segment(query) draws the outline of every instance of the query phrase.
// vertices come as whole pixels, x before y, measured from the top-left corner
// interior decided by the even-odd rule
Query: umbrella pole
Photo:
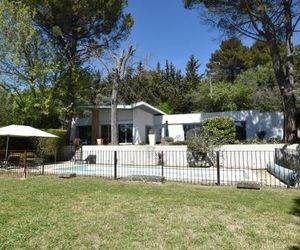
[[[7,136],[6,149],[5,160],[7,163],[8,154],[8,150],[9,140],[9,136]]]

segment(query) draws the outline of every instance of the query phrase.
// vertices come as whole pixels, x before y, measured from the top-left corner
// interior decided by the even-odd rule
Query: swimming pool
[[[164,176],[168,180],[180,181],[203,182],[217,182],[217,172],[216,168],[202,168],[180,167],[172,167],[152,166],[143,166],[117,165],[117,178],[127,177],[131,175],[137,175]],[[113,177],[114,175],[114,165],[99,165],[85,164],[83,165],[76,165],[56,167],[54,170],[55,172],[60,174],[68,172],[76,173],[78,175],[96,176]],[[250,170],[238,169],[224,169],[220,168],[220,179],[221,183],[231,182],[246,181],[259,181],[254,171]]]

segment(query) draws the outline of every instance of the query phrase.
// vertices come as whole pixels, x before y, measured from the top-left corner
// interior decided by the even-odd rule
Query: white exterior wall
[[[266,169],[268,163],[274,164],[275,156],[275,149],[284,147],[284,144],[259,144],[253,145],[255,144],[239,145],[224,145],[215,150],[220,151],[220,166],[226,168],[241,168],[246,170],[249,169]]]
[[[83,146],[83,159],[86,159],[90,155],[96,155],[96,164],[104,164],[112,165],[114,162],[114,151],[117,151],[118,164],[125,165],[148,166],[155,166],[160,165],[159,156],[163,151],[164,167],[170,167],[177,166],[181,167],[188,166],[187,155],[187,146],[169,146],[157,145],[153,147],[144,145],[144,146],[133,145],[119,146],[102,146]],[[246,171],[249,170],[266,169],[268,163],[274,163],[275,149],[284,147],[284,144],[263,144],[259,145],[224,145],[214,150],[220,152],[220,167],[230,169],[242,169]],[[288,146],[288,149],[300,148],[298,144]]]
[[[82,146],[83,158],[84,159],[91,155],[95,155],[97,164],[104,164],[110,165],[114,164],[114,151],[117,151],[117,156],[118,164],[123,165],[148,166],[155,166],[160,165],[160,157],[162,153],[163,155],[164,166],[188,166],[187,157],[187,146],[164,146],[160,145],[154,146],[147,146],[145,145],[141,146],[137,145],[111,146],[97,146]]]
[[[184,135],[183,125],[181,124],[169,124],[168,127],[169,132],[169,136],[173,138],[175,142],[176,141],[183,141],[185,140]]]
[[[144,142],[145,144],[146,140],[146,126],[154,127],[154,116],[151,114],[139,109],[134,109],[133,112],[133,142],[134,144],[138,144]]]
[[[275,138],[273,137],[283,139],[283,114],[280,112],[269,112],[247,111],[237,111],[235,112],[227,112],[205,113],[186,114],[172,115],[167,115],[163,116],[163,123],[167,123],[165,122],[168,121],[169,127],[169,135],[175,139],[173,140],[183,140],[184,136],[183,124],[197,123],[201,123],[206,119],[212,117],[223,117],[225,116],[233,118],[236,121],[246,121],[246,138],[249,139],[255,138],[258,131],[266,131],[266,139]]]
[[[231,117],[236,121],[246,121],[246,139],[251,139],[256,138],[256,133],[259,131],[266,131],[266,139],[275,138],[283,139],[283,114],[280,112],[268,112],[248,111],[226,112],[204,113],[169,115],[163,115],[157,116],[137,108],[132,110],[118,110],[118,123],[133,123],[133,141],[135,145],[146,141],[146,126],[156,127],[156,141],[159,142],[161,137],[165,137],[165,123],[168,122],[169,136],[174,138],[175,141],[181,141],[185,139],[184,136],[183,124],[198,123],[203,122],[206,118],[220,116],[226,116]],[[101,109],[99,116],[99,135],[101,135],[101,125],[106,124],[110,124],[110,109]],[[74,139],[76,126],[86,125],[85,126],[91,125],[91,119],[84,119],[79,119],[75,120],[73,128],[71,132],[72,137],[71,140]]]
[[[131,110],[118,110],[117,113],[117,119],[118,123],[133,123],[133,111]],[[111,122],[111,111],[109,110],[100,110],[99,117],[99,124],[103,125],[104,124],[110,124]]]

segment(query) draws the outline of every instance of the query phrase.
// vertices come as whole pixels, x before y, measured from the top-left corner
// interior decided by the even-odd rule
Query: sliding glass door
[[[132,143],[133,141],[133,125],[131,124],[120,124],[119,127],[119,143]]]
[[[133,141],[133,125],[131,124],[119,124],[118,129],[119,139],[119,143],[132,143]],[[107,144],[111,142],[111,125],[101,125],[101,138],[104,139],[104,143]]]

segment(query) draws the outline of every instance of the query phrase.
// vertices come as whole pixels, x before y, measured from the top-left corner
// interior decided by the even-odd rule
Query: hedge
[[[217,145],[228,144],[233,144],[235,141],[236,136],[236,132],[235,123],[233,119],[229,117],[212,117],[214,118],[209,118],[205,120],[202,124],[203,127],[208,133],[216,143]]]
[[[60,150],[66,145],[67,137],[67,131],[62,129],[47,129],[44,131],[58,136],[58,138],[39,138],[38,141],[38,147],[41,151],[49,153],[53,153]]]
[[[208,153],[213,151],[215,147],[224,144],[233,144],[235,141],[236,132],[234,120],[228,117],[212,117],[214,118],[209,118],[204,121],[199,128],[194,128],[196,129],[191,130],[187,133],[187,137],[188,147],[190,151],[196,153],[199,159],[205,157]]]

